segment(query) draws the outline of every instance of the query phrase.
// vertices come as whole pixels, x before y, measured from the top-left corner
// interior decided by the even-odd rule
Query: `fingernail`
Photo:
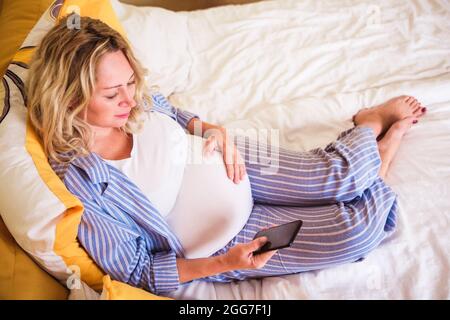
[[[413,123],[414,124],[418,123],[418,120],[414,120]]]
[[[426,112],[427,108],[425,107],[423,107],[422,110],[423,113]]]

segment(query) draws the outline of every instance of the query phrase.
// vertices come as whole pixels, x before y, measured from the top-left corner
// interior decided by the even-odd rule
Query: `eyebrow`
[[[118,85],[110,87],[106,87],[102,89],[111,89],[116,88],[122,86],[121,84]],[[133,73],[130,77],[128,81],[133,77],[135,73],[133,71]]]

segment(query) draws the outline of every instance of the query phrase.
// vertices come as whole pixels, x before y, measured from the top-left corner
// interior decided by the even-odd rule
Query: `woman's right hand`
[[[268,251],[254,256],[253,252],[257,250],[264,245],[268,241],[267,237],[260,237],[248,243],[242,244],[238,244],[229,249],[229,251],[224,254],[223,259],[227,265],[230,270],[255,269],[259,269],[263,267],[277,251],[277,250]]]
[[[177,265],[180,283],[188,282],[193,280],[234,270],[251,269],[258,269],[263,267],[267,262],[276,252],[276,250],[268,251],[264,253],[256,255],[252,254],[267,242],[267,237],[260,237],[248,243],[242,244],[238,244],[229,249],[229,251],[224,254],[217,256],[205,258],[189,259],[181,258],[177,258]]]

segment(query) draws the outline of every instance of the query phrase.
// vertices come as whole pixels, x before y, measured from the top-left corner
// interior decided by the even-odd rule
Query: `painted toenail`
[[[419,123],[418,122],[418,120],[413,120],[413,124]]]
[[[423,107],[422,110],[422,112],[426,112],[427,108],[426,110],[426,107]]]

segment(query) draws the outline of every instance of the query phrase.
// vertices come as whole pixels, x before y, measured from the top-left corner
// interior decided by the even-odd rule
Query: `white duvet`
[[[297,150],[306,150],[328,144],[342,131],[351,126],[350,117],[360,108],[377,104],[397,95],[405,94],[417,97],[428,109],[427,115],[407,133],[387,177],[387,182],[398,194],[400,210],[396,232],[361,262],[313,272],[225,284],[197,282],[182,286],[172,297],[183,299],[450,299],[450,4],[446,1],[309,1],[279,0],[174,14],[164,11],[168,16],[162,20],[152,20],[154,29],[149,30],[137,19],[129,20],[131,12],[143,9],[115,4],[115,8],[144,63],[153,72],[150,77],[178,107],[197,113],[205,121],[221,124],[231,129],[279,129],[281,146]],[[145,55],[145,46],[167,50],[170,56]],[[150,42],[158,27],[167,34],[158,33],[159,42]],[[170,24],[173,28],[167,31],[164,24]],[[164,75],[164,70],[174,72]]]

